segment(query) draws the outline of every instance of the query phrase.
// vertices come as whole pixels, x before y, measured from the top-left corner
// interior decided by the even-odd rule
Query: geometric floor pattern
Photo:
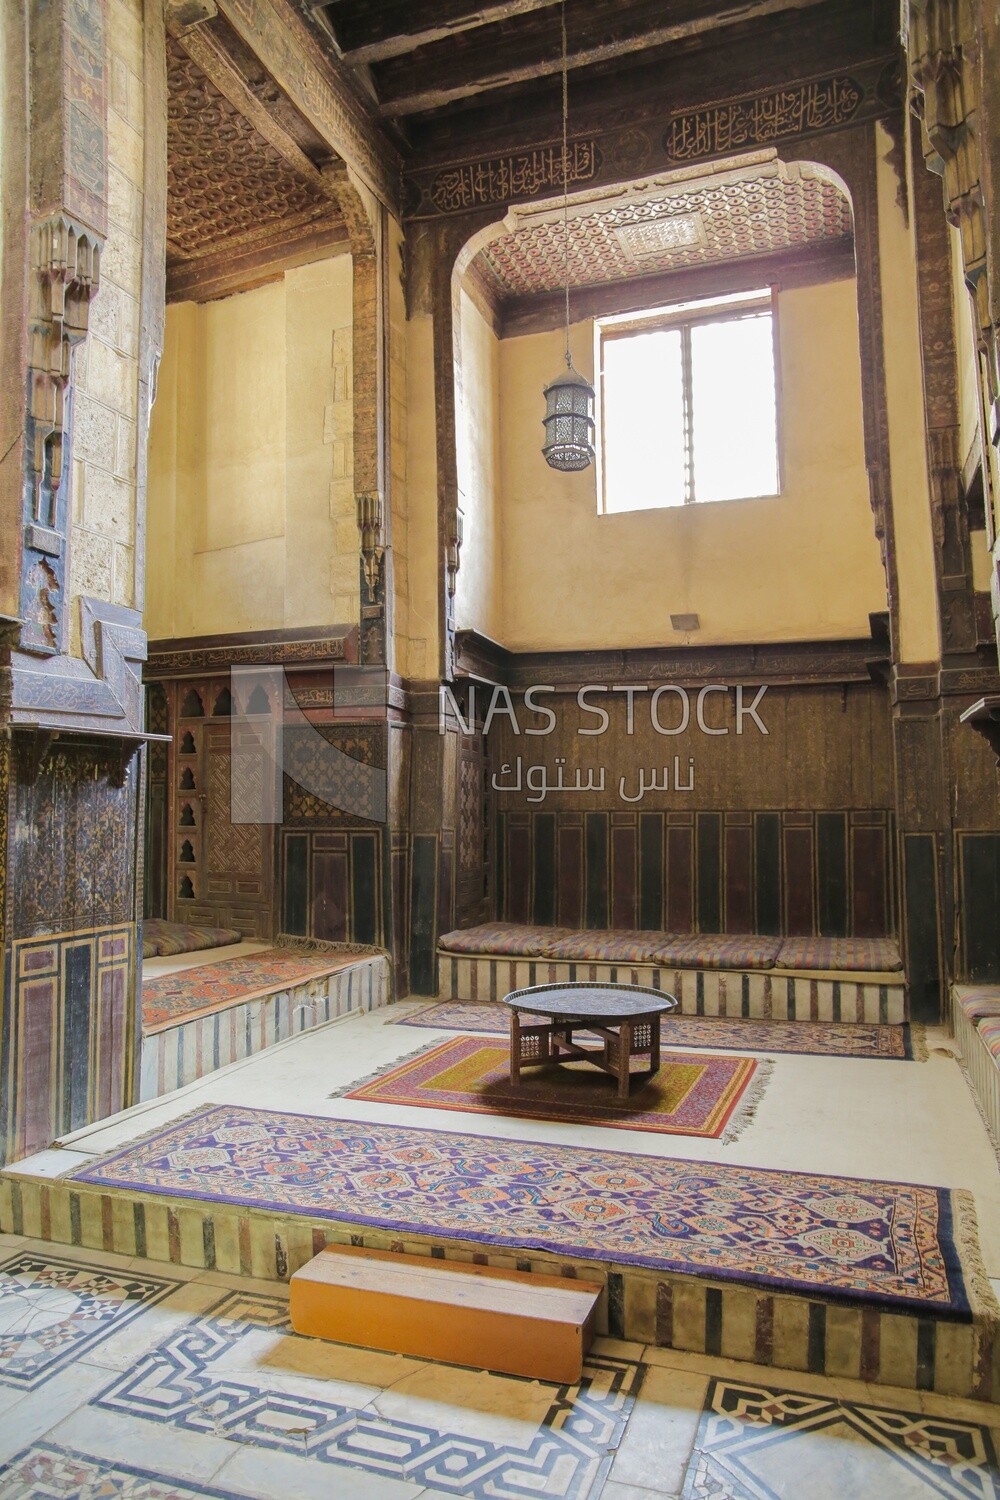
[[[152,1305],[177,1288],[174,1280],[86,1267],[46,1254],[22,1253],[0,1263],[0,1384],[29,1391],[109,1336],[117,1333],[147,1307]]]
[[[728,1379],[711,1381],[682,1494],[684,1500],[780,1500],[793,1494],[815,1500],[845,1500],[849,1497],[875,1494],[896,1500],[939,1497],[995,1500],[1000,1493],[996,1451],[989,1430],[977,1424],[950,1421]],[[873,1449],[883,1461],[872,1465]]]
[[[240,1500],[235,1493],[198,1483],[165,1477],[120,1461],[103,1461],[41,1441],[26,1448],[12,1458],[0,1471],[0,1500],[101,1500],[118,1497],[122,1500],[204,1500]]]
[[[287,1305],[282,1299],[235,1292],[192,1326],[177,1331],[149,1352],[90,1403],[98,1409],[153,1421],[186,1432],[211,1434],[256,1447],[299,1455],[319,1463],[352,1467],[389,1480],[402,1480],[460,1496],[472,1494],[514,1500],[533,1494],[576,1500],[590,1493],[617,1448],[641,1381],[642,1369],[631,1362],[600,1358],[589,1362],[579,1385],[558,1388],[541,1424],[528,1443],[517,1445],[457,1434],[363,1410],[328,1395],[321,1379],[302,1380],[294,1392],[275,1392],[261,1351],[292,1336]]]
[[[186,1281],[158,1280],[153,1269],[95,1253],[77,1262],[48,1256],[45,1245],[0,1243],[0,1305],[9,1307],[0,1352],[0,1500],[422,1500],[637,1500],[868,1500],[999,1500],[994,1424],[1000,1409],[961,1403],[912,1395],[912,1411],[892,1408],[844,1397],[832,1381],[813,1382],[823,1394],[805,1394],[774,1383],[772,1372],[701,1374],[702,1361],[604,1340],[593,1350],[579,1384],[560,1386],[337,1345],[298,1336],[289,1327],[286,1296],[238,1278],[203,1272]],[[54,1329],[50,1357],[39,1359],[29,1340]],[[53,1292],[76,1299],[73,1308],[53,1302]],[[123,1343],[100,1340],[127,1327]]]

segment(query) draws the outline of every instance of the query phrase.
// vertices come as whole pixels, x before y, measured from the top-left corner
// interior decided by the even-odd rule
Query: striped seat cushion
[[[995,1061],[1000,1065],[1000,1017],[983,1019],[978,1026],[978,1033],[986,1045]]]
[[[776,960],[776,967],[787,969],[809,969],[835,971],[874,971],[879,972],[902,969],[902,961],[896,940],[889,938],[835,938],[802,936],[786,938],[781,944]]]
[[[477,954],[522,957],[542,957],[552,942],[570,934],[570,929],[497,922],[483,924],[446,933],[439,940],[439,948],[451,953],[462,954]]]
[[[166,957],[240,943],[243,939],[243,933],[237,929],[190,924],[174,923],[159,919],[146,919],[143,928],[143,958]]]
[[[655,962],[660,949],[669,935],[659,931],[603,930],[584,930],[571,933],[547,944],[544,957],[568,961],[612,962],[631,963]]]
[[[766,969],[773,966],[782,940],[778,937],[736,934],[702,934],[695,937],[667,938],[658,949],[657,958],[661,964],[679,968],[744,969]]]
[[[964,993],[956,992],[956,999],[958,1004],[969,1019],[974,1022],[987,1018],[1000,1017],[1000,986],[989,986],[975,989]]]

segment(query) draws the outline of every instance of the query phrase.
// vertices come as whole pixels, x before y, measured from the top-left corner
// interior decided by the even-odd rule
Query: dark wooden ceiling
[[[461,138],[483,141],[500,131],[550,129],[558,122],[561,103],[561,0],[298,0],[322,40],[351,71],[390,131],[419,158]],[[814,61],[817,70],[882,54],[891,48],[897,24],[894,0],[565,0],[571,120],[614,100],[617,108],[651,101],[680,70],[698,76],[701,98],[725,97],[725,91],[750,90],[794,59],[797,77]]]

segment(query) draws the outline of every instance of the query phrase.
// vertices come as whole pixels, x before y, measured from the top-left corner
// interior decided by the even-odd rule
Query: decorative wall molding
[[[456,633],[456,677],[468,680],[485,680],[520,690],[535,683],[547,683],[572,693],[582,684],[673,682],[679,685],[715,682],[727,684],[762,683],[788,686],[872,681],[872,666],[885,661],[885,647],[872,639],[789,643],[770,645],[679,647],[675,649],[648,647],[618,650],[514,653],[474,631],[463,630]]]
[[[334,663],[349,664],[357,660],[357,625],[330,627],[156,640],[149,643],[145,676],[148,681],[226,672],[232,666],[257,666],[276,665],[319,668]]]

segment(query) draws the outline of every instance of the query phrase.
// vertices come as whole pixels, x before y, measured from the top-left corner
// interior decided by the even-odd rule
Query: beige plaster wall
[[[100,288],[91,306],[88,337],[76,351],[70,543],[70,650],[80,655],[79,596],[84,595],[130,607],[136,605],[136,445],[138,398],[139,303],[142,271],[143,111],[143,29],[141,0],[108,0],[108,26],[110,73],[108,124],[109,174],[109,223],[107,241],[101,261]]]
[[[893,142],[880,124],[876,128],[877,183],[883,331],[893,513],[899,602],[899,660],[922,662],[937,659],[940,649],[937,597],[926,452],[915,257],[912,234],[897,198],[898,178],[889,158]]]
[[[457,628],[471,628],[498,640],[503,630],[500,491],[500,409],[499,342],[490,326],[464,291],[458,293],[460,356],[456,369],[456,436],[459,503],[463,516],[464,538],[456,590],[455,607]]]
[[[340,256],[289,271],[282,280],[221,301],[168,307],[160,383],[150,434],[146,629],[153,638],[350,622],[359,619],[358,547],[352,477],[353,402],[351,384],[352,288],[350,257]]]
[[[502,341],[500,346],[503,612],[502,643],[514,650],[770,641],[866,636],[869,613],[886,608],[885,583],[874,531],[864,459],[855,283],[850,279],[783,292],[777,297],[780,345],[782,492],[778,497],[599,516],[595,469],[564,476],[548,469],[541,454],[542,388],[562,366],[562,334],[558,331]],[[573,363],[593,377],[594,347],[592,324],[572,328]],[[671,630],[670,613],[698,613],[702,629],[687,638]]]

